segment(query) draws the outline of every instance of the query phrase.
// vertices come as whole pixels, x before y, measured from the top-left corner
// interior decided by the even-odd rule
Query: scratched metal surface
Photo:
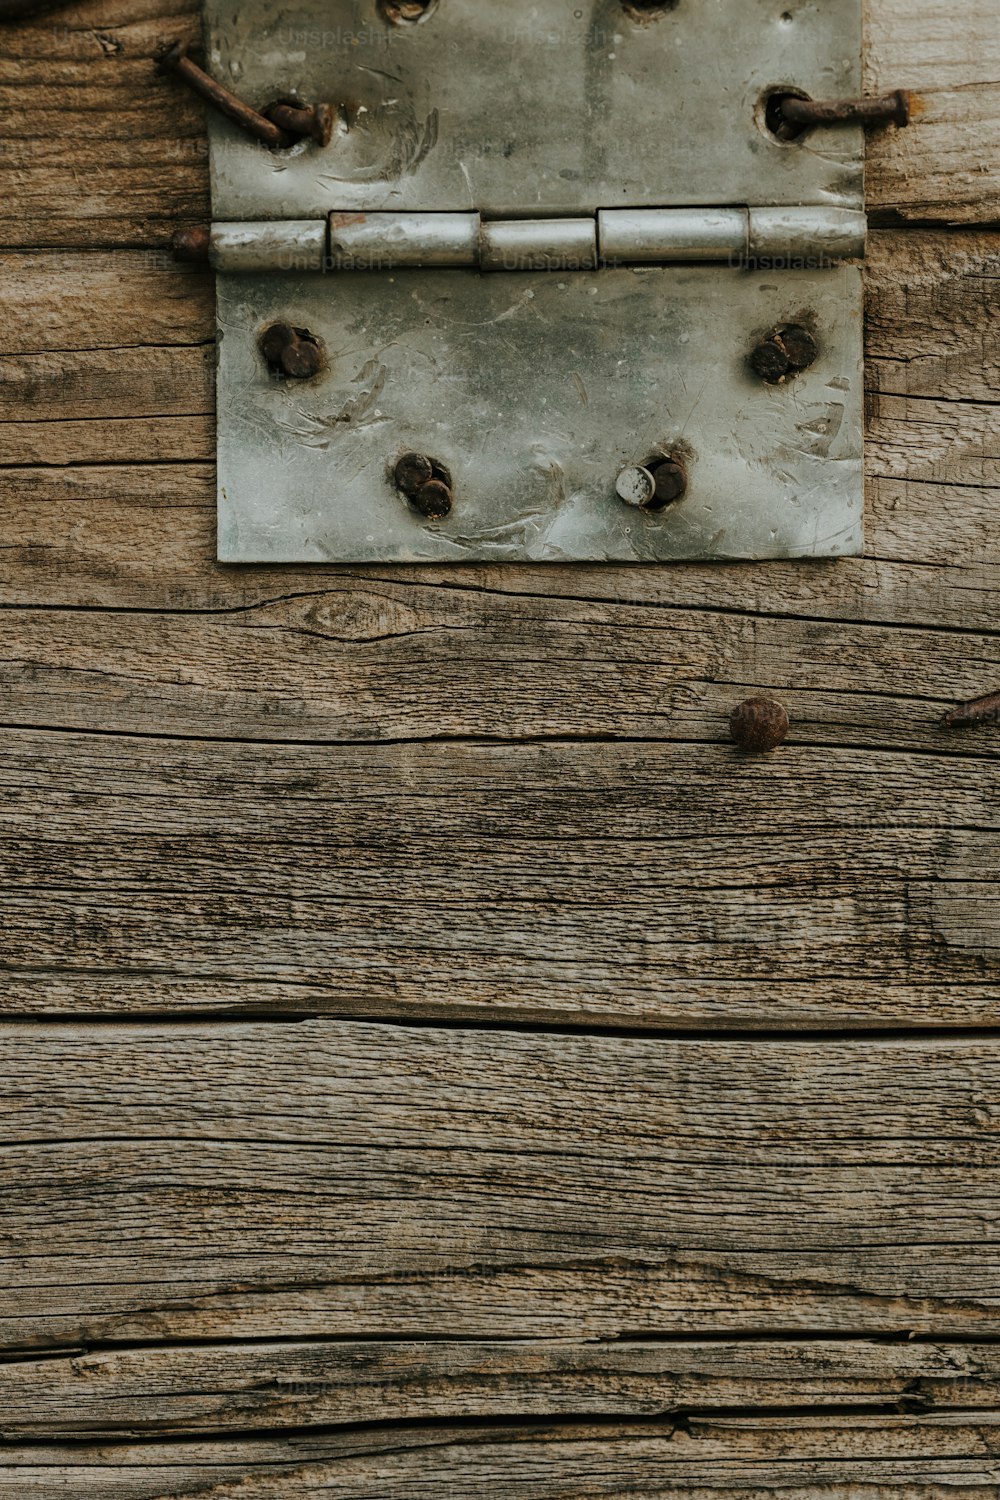
[[[862,0],[681,0],[676,9],[639,21],[616,0],[502,0],[440,0],[421,24],[393,26],[381,17],[376,0],[205,0],[207,55],[212,73],[259,107],[287,95],[346,106],[341,124],[327,149],[311,143],[276,153],[243,137],[227,120],[210,121],[213,210],[215,219],[305,218],[334,209],[479,210],[486,214],[571,213],[615,206],[725,204],[863,206],[863,139],[858,129],[818,132],[803,143],[782,146],[766,136],[757,118],[759,97],[772,87],[796,87],[816,97],[854,96],[861,89]]]
[[[849,555],[860,551],[862,515],[862,363],[859,272],[856,268],[752,273],[705,267],[480,276],[465,270],[219,277],[219,557],[234,562],[529,560],[651,560]],[[622,464],[647,458],[661,444],[687,453],[691,486],[680,504],[655,514],[636,511],[614,497],[615,477]],[[814,366],[784,386],[766,386],[747,368],[746,357],[761,333],[782,321],[808,321],[818,329],[822,353]],[[314,383],[281,382],[268,373],[257,347],[258,330],[277,318],[308,328],[326,342],[330,368]],[[446,520],[431,524],[411,509],[391,481],[395,459],[407,449],[423,450],[452,470],[455,508]]]

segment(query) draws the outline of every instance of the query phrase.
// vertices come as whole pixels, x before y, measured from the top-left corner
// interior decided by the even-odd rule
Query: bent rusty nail
[[[188,57],[183,43],[176,42],[154,55],[157,68],[181,79],[216,109],[265,145],[272,147],[287,147],[292,142],[286,132],[273,122],[262,115],[208,75]]]
[[[911,96],[908,90],[898,90],[888,95],[855,100],[819,101],[788,96],[781,99],[780,110],[783,118],[789,125],[799,129],[842,124],[874,125],[894,122],[900,126],[908,125],[911,117]]]
[[[265,116],[289,135],[299,138],[311,138],[324,147],[329,145],[332,138],[335,116],[333,108],[328,104],[301,106],[284,103],[276,103],[266,107]]]
[[[942,722],[945,727],[965,727],[987,722],[1000,720],[1000,691],[965,703],[948,712],[943,718]]]

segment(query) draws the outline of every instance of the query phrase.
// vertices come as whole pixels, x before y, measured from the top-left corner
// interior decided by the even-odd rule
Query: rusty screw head
[[[749,357],[749,363],[757,375],[767,383],[778,384],[811,366],[818,356],[818,345],[813,335],[806,329],[797,325],[788,325],[774,330],[758,344]]]
[[[682,464],[674,458],[659,454],[641,464],[626,465],[619,473],[616,480],[616,495],[626,503],[648,511],[655,511],[666,507],[681,498],[687,490],[687,474]]]
[[[286,322],[276,322],[264,330],[260,338],[260,348],[263,356],[273,373],[287,378],[303,380],[312,378],[318,374],[323,365],[323,352],[321,342],[307,330],[294,328]]]
[[[787,713],[782,705],[773,700],[759,697],[745,700],[730,715],[730,730],[732,739],[739,748],[750,753],[760,753],[773,750],[786,740],[790,725]]]

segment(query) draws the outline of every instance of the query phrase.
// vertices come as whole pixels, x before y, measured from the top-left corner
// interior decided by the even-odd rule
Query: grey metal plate
[[[441,0],[421,24],[393,26],[383,19],[375,0],[205,0],[209,71],[259,107],[283,95],[347,106],[347,120],[326,149],[311,143],[276,153],[245,138],[226,120],[211,120],[213,213],[216,219],[306,218],[333,210],[478,210],[486,214],[575,213],[623,206],[820,204],[860,209],[863,198],[863,139],[858,129],[818,132],[803,143],[779,145],[764,133],[757,103],[770,88],[790,86],[820,98],[854,96],[861,88],[861,0],[679,0],[676,8],[640,22],[615,0]]]
[[[862,519],[862,372],[860,272],[855,268],[763,273],[706,266],[481,276],[465,270],[219,277],[219,558],[229,562],[653,560],[840,556],[860,552]],[[615,479],[622,465],[643,460],[663,444],[689,454],[690,490],[678,505],[652,515],[629,507],[614,496]],[[325,341],[330,367],[315,383],[280,382],[268,373],[256,345],[260,329],[278,318],[309,330]],[[806,322],[816,328],[821,353],[815,365],[784,386],[764,386],[745,362],[758,337],[782,322]],[[392,482],[393,463],[408,448],[426,452],[452,470],[455,508],[444,522],[427,522],[409,507]]]

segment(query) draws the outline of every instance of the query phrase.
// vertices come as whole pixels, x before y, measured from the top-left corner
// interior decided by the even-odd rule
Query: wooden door
[[[3,890],[0,1143],[0,1498],[202,1496],[537,1500],[995,1496],[1000,1486],[1000,728],[943,729],[948,705],[999,687],[1000,26],[994,0],[870,0],[868,86],[915,89],[919,118],[870,141],[868,556],[836,563],[654,568],[223,569],[214,560],[212,279],[170,259],[170,231],[208,215],[202,108],[151,71],[155,46],[198,29],[192,0],[87,0],[3,30],[0,633]],[[779,754],[742,759],[726,741],[732,705],[760,691],[786,703],[794,730]]]

